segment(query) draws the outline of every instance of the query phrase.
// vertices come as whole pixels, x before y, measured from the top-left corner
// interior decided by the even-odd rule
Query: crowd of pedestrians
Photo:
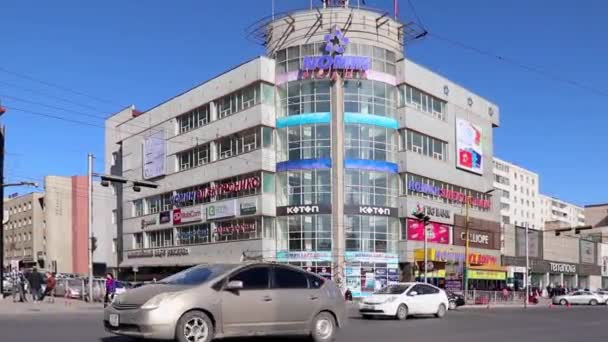
[[[42,301],[47,296],[51,295],[55,291],[56,283],[55,274],[48,272],[44,276],[35,268],[34,268],[30,271],[15,271],[11,273],[10,277],[12,285],[12,297],[14,302],[28,302],[28,295],[30,295],[32,302],[37,303]]]

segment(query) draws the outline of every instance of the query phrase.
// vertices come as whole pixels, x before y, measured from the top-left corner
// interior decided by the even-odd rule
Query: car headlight
[[[143,304],[141,308],[143,309],[150,310],[158,308],[162,303],[164,301],[176,296],[176,293],[162,293],[157,295],[156,295]]]

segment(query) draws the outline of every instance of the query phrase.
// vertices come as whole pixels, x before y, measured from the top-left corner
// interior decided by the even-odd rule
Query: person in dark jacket
[[[43,277],[37,270],[37,268],[33,268],[31,273],[29,275],[28,279],[30,286],[30,291],[32,295],[32,301],[35,302],[39,301],[40,298],[42,285],[44,281]]]

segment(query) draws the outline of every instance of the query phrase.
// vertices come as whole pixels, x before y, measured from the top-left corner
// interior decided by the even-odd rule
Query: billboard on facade
[[[456,136],[457,140],[456,145],[456,163],[458,168],[479,174],[483,174],[483,142],[482,129],[478,126],[464,119],[456,119]]]
[[[579,247],[580,247],[580,263],[594,264],[596,263],[595,242],[581,239]]]
[[[156,178],[165,174],[166,148],[165,134],[164,130],[159,130],[149,135],[148,137],[144,138],[143,149],[143,178],[146,179]]]
[[[444,244],[450,244],[450,226],[444,224],[433,222],[429,222],[427,225],[427,240],[428,242]],[[424,241],[424,224],[415,219],[407,218],[407,239],[411,241]]]
[[[529,257],[536,258],[542,258],[542,232],[537,230],[528,229],[528,252]],[[516,256],[525,256],[526,254],[525,248],[526,246],[525,240],[526,236],[526,229],[522,227],[516,227]]]

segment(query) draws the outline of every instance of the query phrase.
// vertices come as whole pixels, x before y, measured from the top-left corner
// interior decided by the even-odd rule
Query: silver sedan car
[[[553,304],[566,305],[570,304],[587,305],[592,305],[605,304],[606,300],[601,296],[595,293],[588,291],[575,291],[568,294],[560,296],[554,296],[552,300]]]
[[[194,342],[208,342],[216,338],[261,335],[310,335],[315,342],[333,341],[338,328],[343,325],[346,313],[345,304],[340,291],[333,282],[291,266],[276,264],[257,263],[236,265],[201,265],[190,268],[153,284],[129,290],[115,298],[113,304],[104,310],[104,327],[114,334],[136,337]]]

